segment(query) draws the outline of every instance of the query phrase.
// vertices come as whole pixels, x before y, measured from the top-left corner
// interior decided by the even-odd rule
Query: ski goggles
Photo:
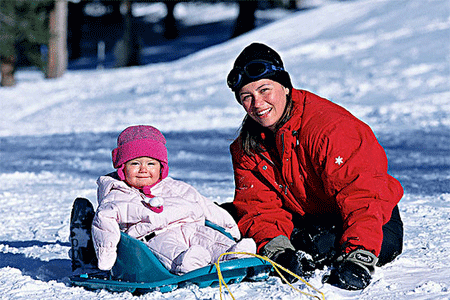
[[[232,69],[228,75],[227,80],[227,86],[234,91],[238,89],[241,85],[244,79],[244,76],[252,80],[257,80],[268,76],[273,75],[277,72],[284,71],[283,67],[276,66],[270,62],[263,60],[254,60],[245,65],[243,68],[236,68]]]

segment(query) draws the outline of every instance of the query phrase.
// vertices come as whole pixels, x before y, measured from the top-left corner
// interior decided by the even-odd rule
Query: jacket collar
[[[292,89],[292,97],[293,105],[291,114],[291,118],[277,131],[277,136],[285,132],[289,132],[298,131],[301,127],[305,101],[305,95],[303,90]]]
[[[275,135],[277,141],[281,135],[287,132],[291,132],[295,136],[301,127],[305,101],[305,94],[303,90],[292,89],[292,97],[293,105],[290,119],[284,124],[279,128]],[[261,134],[262,139],[266,139],[267,135],[264,130]]]

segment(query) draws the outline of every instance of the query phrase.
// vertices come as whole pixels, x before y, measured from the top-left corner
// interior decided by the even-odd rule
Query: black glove
[[[347,254],[342,255],[333,263],[333,267],[329,275],[326,275],[323,279],[323,283],[328,283],[342,289],[351,290],[360,290],[365,288],[371,283],[371,273],[373,273],[375,265],[378,259],[375,255],[368,251],[359,249]]]
[[[295,251],[291,249],[286,249],[275,254],[272,258],[272,260],[282,266],[305,279],[307,279],[311,277],[315,268],[315,265],[313,261],[308,255],[301,251]],[[286,278],[289,283],[293,283],[297,281],[297,278],[287,273],[282,272],[283,276]]]
[[[290,238],[291,243],[295,249],[304,251],[312,256],[317,268],[322,269],[325,265],[330,266],[339,254],[337,249],[340,249],[339,238],[341,234],[339,231],[339,221],[330,216],[318,219],[317,216],[306,215],[296,219],[296,223]]]

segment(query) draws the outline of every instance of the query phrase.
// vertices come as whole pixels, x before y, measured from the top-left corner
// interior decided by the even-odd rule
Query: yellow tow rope
[[[296,274],[278,264],[266,257],[251,253],[243,252],[227,252],[220,255],[215,265],[216,267],[219,280],[219,284],[220,298],[222,300],[222,283],[226,287],[229,293],[233,300],[235,299],[224,279],[221,272],[220,267],[220,258],[225,255],[230,254],[242,254],[246,255],[253,256],[266,261],[270,263],[278,274],[280,275],[281,279],[287,283],[290,287],[300,293],[313,298],[325,300],[325,295],[318,289]],[[311,293],[305,292],[298,289],[288,282],[284,276],[283,276],[279,270],[280,269],[295,277],[305,284],[317,293],[321,295],[320,297]]]

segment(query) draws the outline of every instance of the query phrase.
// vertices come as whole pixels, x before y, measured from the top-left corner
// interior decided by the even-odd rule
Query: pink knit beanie
[[[161,180],[167,177],[169,172],[168,163],[168,156],[167,149],[165,145],[166,141],[164,137],[160,131],[154,127],[145,125],[139,125],[137,126],[130,126],[120,133],[117,140],[117,147],[112,152],[112,161],[115,169],[120,169],[127,161],[144,156],[149,157],[159,160],[162,166],[161,175]]]

